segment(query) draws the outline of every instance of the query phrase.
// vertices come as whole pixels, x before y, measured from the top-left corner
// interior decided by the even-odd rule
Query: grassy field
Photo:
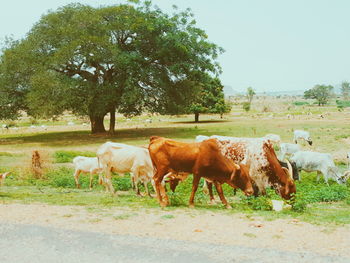
[[[50,204],[111,207],[109,206],[128,206],[136,209],[141,207],[159,209],[155,198],[137,197],[132,191],[129,177],[115,177],[113,182],[118,192],[118,196],[114,198],[105,193],[101,186],[96,186],[93,191],[88,191],[88,178],[81,175],[82,189],[75,189],[71,161],[76,155],[94,156],[97,147],[108,140],[135,145],[147,145],[150,136],[157,135],[184,141],[193,141],[197,135],[222,135],[242,137],[259,137],[270,133],[279,134],[284,142],[291,142],[293,129],[304,129],[310,132],[314,142],[313,146],[302,145],[304,149],[331,153],[341,170],[346,170],[346,154],[350,148],[350,111],[339,112],[335,106],[319,107],[304,105],[299,106],[281,100],[277,103],[264,101],[254,106],[251,113],[243,113],[239,106],[234,107],[232,113],[221,119],[216,115],[203,115],[200,123],[193,123],[193,116],[145,116],[135,117],[129,120],[121,116],[117,118],[117,130],[115,135],[91,135],[87,126],[83,126],[81,121],[69,115],[56,122],[38,121],[36,128],[29,128],[30,121],[27,117],[15,123],[16,129],[2,130],[0,136],[0,171],[12,171],[12,176],[6,180],[6,186],[0,188],[0,202],[21,202],[25,203],[42,202]],[[220,203],[214,206],[208,205],[208,198],[200,189],[197,194],[196,204],[198,210],[214,210],[221,213],[244,213],[248,215],[259,215],[269,219],[282,218],[295,218],[314,223],[350,224],[350,185],[340,186],[332,182],[328,188],[323,181],[317,184],[314,173],[302,173],[303,182],[297,182],[298,197],[293,209],[286,209],[279,213],[271,211],[271,199],[281,199],[271,190],[267,197],[247,198],[240,194],[234,196],[228,186],[224,188],[226,196],[233,207],[231,211],[224,211]],[[165,209],[182,208],[186,210],[191,184],[190,178],[179,186],[176,193],[170,194],[171,206]],[[39,150],[42,154],[45,164],[45,173],[43,179],[35,179],[30,170],[31,150]],[[75,121],[75,126],[66,125],[68,121]],[[46,130],[39,127],[43,124],[47,125]],[[145,119],[152,119],[152,123],[145,122]]]

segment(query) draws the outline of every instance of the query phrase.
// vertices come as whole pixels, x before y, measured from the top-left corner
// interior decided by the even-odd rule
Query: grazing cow
[[[280,148],[280,150],[279,159],[282,160],[282,162],[286,155],[291,155],[295,153],[296,152],[301,150],[300,146],[298,144],[286,143],[281,143]]]
[[[169,183],[170,187],[170,190],[171,188],[172,192],[175,192],[175,190],[177,186],[180,182],[182,182],[188,178],[189,174],[190,173],[181,172],[177,173],[171,172],[164,176],[163,181],[164,185],[165,183]]]
[[[79,183],[79,179],[80,173],[89,173],[90,175],[90,182],[89,186],[90,190],[92,189],[92,185],[93,175],[95,174],[99,174],[102,172],[102,168],[99,167],[98,161],[97,157],[90,157],[78,156],[73,159],[73,163],[75,167],[74,177],[77,189],[78,188],[82,187]]]
[[[272,145],[269,141],[264,138],[243,138],[220,136],[214,135],[209,138],[217,138],[219,141],[219,146],[223,155],[239,164],[246,164],[250,167],[249,174],[254,182],[255,190],[254,192],[256,196],[260,193],[264,195],[266,192],[266,187],[273,186],[277,193],[281,195],[282,198],[286,199],[290,199],[295,192],[296,194],[296,188],[292,176],[292,168],[289,163],[288,169],[280,165]],[[202,140],[210,137],[201,136],[197,136],[196,141]]]
[[[331,155],[327,153],[323,153],[308,151],[298,151],[291,156],[290,160],[296,163],[296,165],[299,170],[303,170],[307,172],[317,171],[317,182],[319,181],[321,173],[322,173],[327,184],[328,184],[328,178],[332,178],[341,184],[341,175],[338,169],[335,165]]]
[[[0,175],[0,187],[2,187],[6,178],[10,173],[11,172],[6,172]]]
[[[310,136],[309,132],[302,130],[295,130],[294,133],[294,141],[297,145],[298,140],[301,140],[299,139],[306,141],[311,146],[312,144],[312,140]]]
[[[193,182],[191,195],[189,201],[189,206],[194,208],[194,198],[201,176],[207,180],[214,183],[223,204],[228,208],[230,207],[223,194],[221,184],[226,183],[232,187],[242,189],[248,196],[252,194],[253,190],[250,177],[247,170],[244,165],[239,166],[222,155],[218,146],[218,141],[215,139],[209,140],[199,143],[187,143],[179,142],[161,137],[154,136],[150,138],[149,150],[152,161],[155,168],[154,180],[156,189],[157,197],[161,206],[166,206],[169,202],[163,184],[162,186],[163,178],[169,173],[180,172],[193,173]]]
[[[138,187],[138,183],[140,180],[144,184],[146,193],[150,196],[148,188],[148,183],[151,182],[153,186],[152,175],[153,177],[153,168],[149,153],[147,148],[140,147],[123,144],[119,143],[107,142],[100,147],[97,152],[97,156],[100,163],[104,170],[106,176],[104,180],[105,185],[107,190],[114,194],[114,188],[111,181],[111,172],[122,173],[132,173],[131,178],[134,186],[135,186],[137,194],[140,195],[140,192]]]
[[[350,170],[348,170],[344,172],[340,179],[340,180],[342,183],[346,183],[347,181],[350,177]]]

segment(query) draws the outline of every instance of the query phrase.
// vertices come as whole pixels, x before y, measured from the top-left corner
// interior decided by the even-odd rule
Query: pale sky
[[[164,12],[170,12],[173,4],[177,5],[180,9],[191,8],[197,21],[197,26],[205,30],[209,36],[209,40],[224,48],[226,52],[221,55],[218,60],[224,70],[221,79],[224,85],[229,85],[240,92],[250,86],[259,91],[305,90],[317,84],[326,84],[337,85],[345,80],[350,81],[350,0],[344,0],[207,0],[154,0],[153,3],[158,5]],[[0,0],[0,41],[6,36],[12,35],[15,39],[23,37],[40,17],[50,9],[54,10],[63,5],[74,2],[78,2],[95,6],[117,4],[126,2],[118,0],[83,0],[79,1],[61,0]]]

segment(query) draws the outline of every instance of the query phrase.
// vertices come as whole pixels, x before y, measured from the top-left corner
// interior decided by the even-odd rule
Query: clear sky
[[[197,26],[205,30],[209,36],[209,40],[223,47],[227,51],[218,58],[223,70],[221,77],[223,84],[232,86],[236,90],[241,91],[251,86],[258,91],[305,90],[316,84],[327,84],[336,85],[345,80],[350,81],[350,0],[216,0],[153,0],[163,11],[170,12],[173,4],[177,5],[180,9],[191,8],[197,21]],[[23,37],[40,17],[50,9],[54,10],[58,7],[73,2],[78,2],[95,6],[125,3],[125,1],[111,0],[83,0],[79,1],[61,0],[2,0],[0,6],[0,40],[11,34],[15,39]]]

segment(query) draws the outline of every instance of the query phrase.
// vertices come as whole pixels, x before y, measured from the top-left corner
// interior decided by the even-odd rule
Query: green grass
[[[58,163],[70,163],[73,161],[74,157],[78,156],[95,157],[97,153],[85,151],[84,152],[80,151],[71,151],[59,150],[61,151],[56,151],[54,154],[55,162]]]

